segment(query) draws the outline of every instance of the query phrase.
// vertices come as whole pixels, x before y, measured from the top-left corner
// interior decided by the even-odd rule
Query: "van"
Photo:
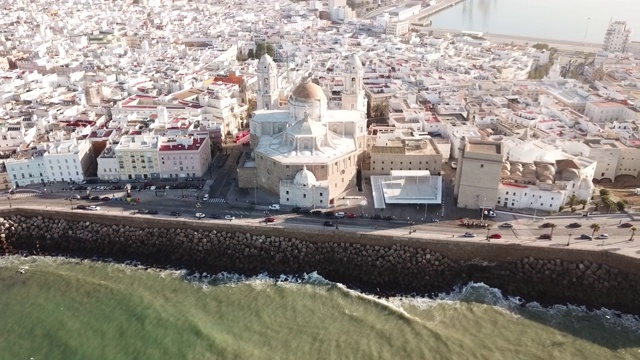
[[[269,206],[269,210],[280,210],[280,205],[278,204],[273,204]]]
[[[335,218],[343,218],[345,217],[345,213],[343,212],[338,212],[335,214]]]

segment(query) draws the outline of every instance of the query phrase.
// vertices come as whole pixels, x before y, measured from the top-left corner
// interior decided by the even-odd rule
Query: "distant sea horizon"
[[[466,0],[461,3],[447,9],[431,17],[432,27],[445,29],[475,31],[498,34],[570,41],[585,41],[589,43],[602,43],[609,21],[626,21],[628,26],[632,29],[631,41],[640,41],[640,0],[534,0]]]

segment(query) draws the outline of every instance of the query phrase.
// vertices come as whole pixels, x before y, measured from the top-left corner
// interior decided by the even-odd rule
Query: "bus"
[[[237,133],[234,142],[237,143],[245,144],[248,143],[250,140],[250,132],[249,130],[245,130]]]

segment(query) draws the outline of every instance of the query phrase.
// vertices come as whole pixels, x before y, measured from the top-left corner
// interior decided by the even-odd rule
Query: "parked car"
[[[499,225],[499,227],[508,228],[513,228],[513,224],[511,223],[506,222],[508,223],[503,223]]]
[[[323,212],[320,210],[312,210],[310,213],[313,215],[319,216],[317,215],[322,215]]]
[[[268,217],[264,219],[265,223],[272,223],[276,221],[277,220],[273,217]]]
[[[383,220],[388,221],[394,220],[393,219],[393,217],[391,216],[387,216],[383,217]]]
[[[149,212],[149,210],[144,209],[140,209],[136,211],[135,212],[135,213],[140,214],[148,214]]]
[[[294,207],[293,209],[292,207],[292,212],[295,213],[301,213],[301,210],[303,210],[299,207]]]
[[[592,240],[592,236],[587,234],[581,234],[580,237],[580,239],[587,240]]]
[[[633,224],[632,224],[628,222],[624,223],[623,223],[619,226],[623,228],[628,228],[633,227]]]
[[[209,194],[205,194],[202,199],[202,201],[208,201],[209,199]]]
[[[344,216],[347,218],[352,219],[357,218],[357,215],[354,213],[348,213]]]
[[[553,226],[553,223],[548,222],[543,224],[540,226],[543,228],[549,228]]]
[[[492,234],[488,237],[491,239],[500,239],[503,237],[500,234],[496,233],[497,234]]]
[[[90,200],[90,196],[88,195],[84,195],[79,198],[82,200]]]
[[[301,209],[299,213],[302,214],[311,214],[311,210],[309,209]]]
[[[346,214],[343,212],[338,212],[334,214],[335,218],[345,218]]]
[[[182,215],[181,214],[180,212],[172,211],[170,214],[170,216],[178,217]]]
[[[77,204],[76,209],[86,209],[86,206],[84,205],[78,205]]]
[[[280,210],[280,205],[278,204],[273,204],[269,206],[269,210]]]
[[[574,223],[576,222],[569,224],[568,227],[571,228],[579,228],[583,225],[579,223]]]
[[[196,218],[201,219],[205,217],[205,214],[201,213],[196,213],[195,216]]]
[[[147,214],[153,215],[157,215],[158,213],[158,211],[156,210],[149,210]]]
[[[104,201],[110,201],[111,199],[110,197],[106,196],[104,197],[103,197],[99,200]]]
[[[334,217],[335,215],[336,214],[332,211],[328,211],[323,214],[327,217]]]
[[[80,195],[75,194],[71,196],[72,199],[77,200],[81,199]]]
[[[377,214],[374,215],[370,218],[373,220],[381,220],[384,218],[381,215]]]
[[[90,199],[90,200],[97,201],[101,200],[101,197],[99,196],[92,196]]]
[[[439,221],[440,220],[436,218],[432,218],[429,220],[433,223],[438,223]]]
[[[211,216],[210,217],[214,219],[221,219],[221,215],[217,214],[211,214]]]
[[[552,238],[551,234],[541,234],[539,237],[539,239],[546,239],[551,240]]]
[[[462,236],[469,238],[477,237],[476,236],[476,234],[468,232],[467,232]]]
[[[596,237],[599,239],[608,239],[609,237],[609,235],[607,234],[600,234]]]
[[[87,206],[85,209],[87,210],[96,211],[100,210],[100,207],[99,206],[95,206],[91,205],[92,206]]]
[[[331,227],[335,226],[333,222],[331,221],[325,221],[324,224],[324,226]]]
[[[224,216],[224,219],[227,220],[232,221],[230,220],[235,220],[235,217],[231,215],[228,214]]]

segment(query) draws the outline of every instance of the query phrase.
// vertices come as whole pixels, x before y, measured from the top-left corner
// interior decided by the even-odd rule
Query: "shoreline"
[[[508,44],[513,43],[517,45],[523,45],[528,44],[529,46],[538,43],[545,43],[552,47],[567,51],[584,52],[594,52],[602,50],[602,44],[596,43],[567,40],[540,38],[527,36],[504,34],[485,33],[481,36],[492,43],[501,44]],[[419,29],[423,32],[433,31],[433,34],[442,36],[449,34],[460,35],[464,30],[445,29],[441,28],[427,27],[420,27],[412,26]]]
[[[107,217],[101,214],[39,209],[14,208],[0,210],[3,219],[0,242],[2,253],[65,256],[84,259],[113,259],[119,263],[135,261],[145,266],[157,268],[180,268],[202,273],[232,272],[248,276],[264,273],[299,275],[316,271],[328,280],[383,297],[412,294],[432,295],[451,291],[470,282],[480,282],[502,291],[505,296],[517,296],[528,302],[536,301],[546,306],[557,304],[573,304],[595,309],[602,307],[635,315],[640,315],[640,289],[633,285],[640,281],[640,260],[611,252],[563,248],[552,250],[538,247],[423,239],[419,240],[406,237],[353,233],[338,239],[340,231],[316,231],[222,223],[146,218],[134,218],[117,215]]]

